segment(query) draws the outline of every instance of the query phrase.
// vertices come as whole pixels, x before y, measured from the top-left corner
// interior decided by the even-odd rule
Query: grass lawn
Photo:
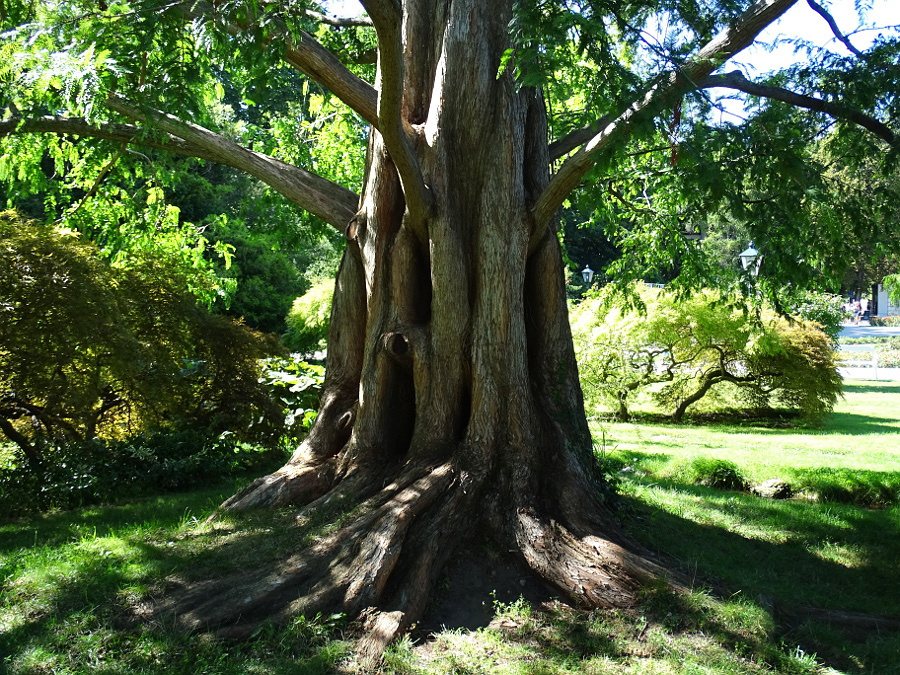
[[[859,382],[848,385],[846,399],[822,430],[774,429],[752,425],[710,426],[605,423],[596,427],[608,464],[621,468],[621,515],[634,535],[696,578],[698,591],[681,597],[659,587],[646,587],[641,605],[631,610],[585,612],[556,601],[537,607],[523,600],[485,596],[494,614],[489,624],[416,635],[391,647],[380,673],[861,673],[900,673],[900,637],[866,623],[849,633],[806,611],[807,607],[900,617],[900,505],[872,509],[861,503],[887,502],[900,474],[900,384]],[[342,616],[298,618],[286,626],[262,628],[253,639],[237,642],[183,634],[162,621],[146,620],[151,602],[185,579],[206,578],[257,565],[310,542],[332,527],[338,515],[297,526],[291,511],[225,517],[209,525],[203,519],[236,487],[234,483],[130,503],[53,513],[0,524],[0,673],[353,673],[352,642]],[[693,484],[697,457],[729,460],[751,483],[778,477],[795,485],[802,496],[782,502]]]

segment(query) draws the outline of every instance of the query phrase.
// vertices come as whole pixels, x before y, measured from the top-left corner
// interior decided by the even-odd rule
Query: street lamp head
[[[758,250],[755,249],[752,241],[751,241],[748,248],[739,254],[742,266],[744,270],[750,270],[754,276],[758,273],[759,267],[759,262],[761,262],[761,258]]]
[[[586,284],[590,284],[594,275],[594,271],[586,265],[584,269],[581,272],[583,279]]]

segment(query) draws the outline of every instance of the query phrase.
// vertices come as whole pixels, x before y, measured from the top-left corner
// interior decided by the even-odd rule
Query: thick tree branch
[[[431,199],[413,145],[415,133],[411,125],[403,115],[404,66],[402,40],[401,8],[397,0],[360,0],[373,21],[378,38],[379,72],[378,127],[390,156],[398,172],[414,229],[419,229],[431,207]]]
[[[589,141],[598,133],[612,122],[614,116],[610,115],[605,115],[594,122],[582,128],[573,131],[561,138],[551,143],[549,147],[549,157],[551,162],[555,161]]]
[[[111,97],[107,104],[110,109],[131,119],[150,123],[165,132],[200,148],[213,160],[247,172],[279,192],[293,203],[326,221],[343,232],[358,207],[358,196],[352,191],[305,170],[264,154],[247,149],[211,131],[163,112],[137,107],[118,97]]]
[[[93,124],[82,119],[47,116],[30,120],[17,118],[0,120],[0,136],[25,133],[49,133],[97,138],[125,143],[136,143],[143,146],[225,164],[254,175],[293,202],[343,231],[355,212],[359,197],[353,192],[302,169],[263,154],[246,149],[212,132],[161,113],[149,114],[118,99],[109,106],[132,119],[145,121],[151,118],[169,136],[163,140],[144,133],[139,127],[128,124],[111,123]]]
[[[169,137],[165,140],[148,136],[141,137],[141,129],[135,125],[115,123],[91,123],[81,118],[44,116],[38,118],[30,119],[15,117],[0,120],[0,137],[13,134],[34,133],[48,133],[89,137],[125,143],[136,142],[145,147],[173,152],[183,155],[212,161],[212,156],[201,148],[177,138]]]
[[[535,204],[534,211],[535,230],[532,235],[531,244],[532,248],[541,240],[553,216],[571,191],[577,187],[585,173],[594,165],[597,155],[615,141],[627,138],[637,123],[650,118],[660,110],[696,87],[696,83],[704,79],[729,59],[752,43],[759,33],[792,6],[798,0],[759,0],[738,18],[735,23],[703,47],[693,59],[673,72],[663,74],[647,89],[636,97],[631,104],[573,155],[563,163]]]
[[[298,39],[290,39],[288,31],[284,30],[286,49],[284,59],[290,65],[321,84],[371,124],[377,125],[377,94],[374,87],[357,76],[344,66],[337,57],[306,32],[300,30]],[[187,19],[222,19],[213,4],[205,0],[190,0],[173,7],[173,11],[178,11]],[[232,23],[226,23],[223,28],[231,34],[241,34],[246,28]]]
[[[863,127],[892,145],[896,143],[896,135],[887,125],[859,110],[833,102],[801,94],[779,87],[755,83],[745,78],[741,71],[733,71],[725,74],[710,76],[698,84],[698,88],[711,88],[722,87],[738,90],[751,95],[781,101],[794,106],[824,113],[839,119],[844,119]]]
[[[299,40],[290,42],[284,56],[287,63],[324,86],[368,122],[377,127],[379,126],[377,107],[377,93],[374,87],[351,72],[339,61],[337,57],[307,33],[301,31]]]
[[[832,16],[824,7],[814,0],[807,0],[809,7],[823,18],[828,24],[836,38],[852,53],[857,56],[862,56],[862,54],[839,29],[836,22]]]
[[[738,90],[751,95],[778,100],[794,106],[824,113],[839,119],[845,119],[863,127],[892,145],[896,143],[896,135],[888,126],[871,116],[859,110],[833,102],[797,93],[784,88],[760,84],[747,80],[740,71],[733,71],[725,74],[712,75],[697,83],[697,89],[726,88]],[[589,125],[571,132],[549,146],[550,160],[555,161],[587,142],[612,122],[612,117],[607,115]]]
[[[373,26],[372,19],[366,16],[350,17],[344,17],[330,16],[307,8],[306,15],[322,23],[337,27],[369,27]]]

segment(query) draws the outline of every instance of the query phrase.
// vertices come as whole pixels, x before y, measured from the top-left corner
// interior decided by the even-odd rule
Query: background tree
[[[250,633],[258,621],[333,608],[362,618],[364,652],[374,654],[422,613],[436,576],[461,539],[475,531],[484,533],[578,602],[591,606],[622,606],[634,603],[641,579],[660,577],[682,583],[621,532],[609,510],[608,491],[594,463],[567,318],[563,264],[556,232],[556,213],[583,182],[624,175],[627,189],[606,190],[615,200],[634,203],[633,195],[670,199],[624,239],[622,252],[660,266],[680,260],[679,278],[699,280],[704,267],[679,236],[686,200],[708,176],[695,168],[678,174],[682,183],[650,185],[658,172],[632,165],[660,142],[659,118],[691,94],[708,86],[748,90],[746,79],[714,74],[796,1],[514,3],[465,0],[363,0],[372,28],[320,26],[303,3],[141,1],[100,6],[74,1],[7,7],[5,20],[15,27],[3,45],[6,118],[0,133],[52,133],[146,146],[224,163],[257,177],[293,203],[343,231],[348,243],[336,282],[322,407],[311,433],[285,466],[225,503],[227,509],[294,504],[359,506],[333,536],[282,562],[182,598],[178,613],[187,627],[229,626],[232,634]],[[279,125],[252,137],[235,138],[211,112],[232,85],[262,92],[286,68],[295,68],[324,87],[371,125],[361,194],[301,167],[302,153],[282,157],[266,143]],[[795,105],[865,125],[888,150],[897,73],[887,65],[898,43],[889,35],[851,62],[872,86],[844,106],[810,92]],[[549,132],[545,85],[561,72],[581,73],[585,106]],[[766,259],[785,279],[802,276],[808,268],[793,258],[804,222],[788,220],[765,242],[793,244]],[[376,38],[378,70],[345,65]],[[649,45],[645,30],[664,18],[670,27],[661,46]],[[780,198],[758,227],[766,229],[789,201]],[[786,166],[774,160],[752,165],[762,176]],[[786,87],[770,87],[763,96],[789,99]],[[694,121],[703,115],[702,105],[681,104]],[[268,95],[243,98],[267,110]]]
[[[262,337],[224,317],[212,315],[196,297],[193,288],[212,285],[207,275],[158,250],[154,256],[131,257],[112,265],[102,259],[95,246],[69,231],[25,221],[12,212],[0,213],[0,323],[0,433],[18,446],[35,472],[65,444],[82,444],[95,438],[116,439],[151,429],[192,427],[216,435],[237,424],[243,438],[277,439],[285,421],[282,410],[259,383],[259,359],[273,348]]]
[[[618,307],[610,291],[580,303],[573,312],[573,327],[583,386],[591,403],[605,402],[622,421],[630,418],[630,405],[641,393],[653,400],[679,424],[689,408],[715,398],[717,406],[761,408],[779,404],[796,410],[807,423],[818,424],[833,407],[842,393],[842,380],[838,373],[830,337],[815,323],[803,320],[788,320],[767,309],[758,316],[750,315],[736,300],[708,290],[685,297],[651,288],[635,289],[644,304],[640,311]]]

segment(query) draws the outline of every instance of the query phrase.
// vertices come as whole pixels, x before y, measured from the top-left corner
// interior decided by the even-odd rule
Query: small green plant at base
[[[264,361],[260,382],[270,393],[273,399],[279,403],[284,412],[284,422],[285,434],[288,438],[297,439],[311,428],[317,414],[325,370],[323,366],[309,363],[305,361],[288,358],[272,358]]]
[[[683,470],[675,469],[676,473],[684,475],[687,480],[693,484],[725,490],[735,490],[742,491],[747,489],[748,481],[734,462],[722,459],[699,457],[694,457]]]

